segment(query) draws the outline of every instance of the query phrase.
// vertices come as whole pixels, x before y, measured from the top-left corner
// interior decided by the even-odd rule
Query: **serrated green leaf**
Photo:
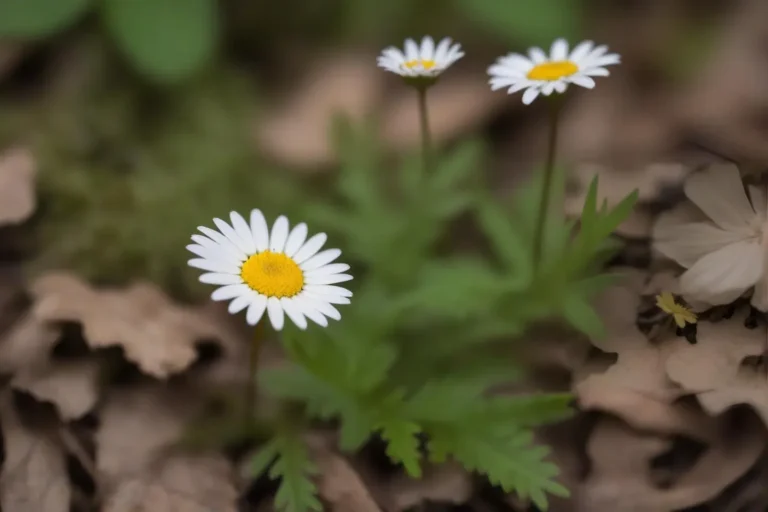
[[[279,455],[277,447],[274,443],[268,442],[263,446],[251,460],[249,464],[250,475],[255,478],[259,476],[268,469]]]
[[[402,463],[405,470],[412,477],[420,477],[422,473],[420,462],[421,456],[419,450],[419,441],[416,436],[421,430],[418,424],[409,421],[394,419],[383,421],[379,426],[382,436],[388,443],[386,451],[387,455],[395,462]]]
[[[275,498],[275,508],[282,512],[307,512],[312,511],[321,512],[323,508],[317,496],[317,489],[311,477],[317,473],[317,468],[311,459],[307,448],[299,433],[290,429],[285,429],[275,435],[272,442],[278,457],[270,469],[269,474],[271,478],[280,482]]]
[[[483,231],[489,239],[497,255],[511,272],[515,272],[521,281],[532,278],[532,249],[524,238],[520,236],[520,232],[513,228],[511,217],[507,215],[494,198],[488,197],[478,205],[478,219]]]
[[[573,395],[566,393],[559,394],[539,394],[516,396],[508,396],[496,397],[485,406],[486,411],[482,413],[485,422],[497,422],[501,424],[513,424],[520,427],[533,427],[560,421],[573,415],[573,409],[569,406],[573,401]]]
[[[91,0],[1,0],[0,5],[0,37],[5,38],[26,40],[46,37],[54,34],[66,28],[78,20],[92,5]]]
[[[103,0],[102,10],[105,23],[117,45],[136,68],[150,79],[164,83],[178,82],[201,70],[213,56],[218,36],[218,14],[216,0]]]
[[[522,43],[543,46],[547,52],[554,38],[563,37],[572,41],[576,39],[580,29],[580,5],[572,0],[540,0],[536,1],[520,0],[457,0],[458,8],[476,22],[494,33],[505,41],[516,44]]]

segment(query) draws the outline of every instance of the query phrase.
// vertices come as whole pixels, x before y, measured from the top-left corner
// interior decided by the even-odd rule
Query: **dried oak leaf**
[[[380,99],[383,84],[380,71],[372,63],[374,59],[370,55],[354,53],[331,54],[314,60],[315,66],[307,74],[302,82],[283,105],[279,106],[264,119],[260,120],[255,132],[257,144],[266,155],[283,164],[300,169],[312,169],[323,168],[335,163],[336,157],[329,132],[334,115],[343,115],[353,121],[358,121],[371,112]]]
[[[755,418],[751,417],[752,421],[745,421],[737,433],[732,430],[727,419],[713,420],[717,426],[718,433],[706,451],[694,462],[692,467],[667,484],[661,485],[653,480],[652,461],[672,448],[672,438],[642,433],[613,418],[604,418],[596,426],[587,444],[587,453],[592,462],[590,474],[574,494],[575,509],[579,512],[625,511],[630,512],[669,512],[688,508],[713,499],[752,467],[765,446],[764,429]]]
[[[487,80],[480,74],[455,74],[444,78],[435,86],[430,89],[427,99],[430,117],[429,121],[433,141],[440,143],[448,141],[473,130],[485,123],[498,109],[511,101],[505,94],[488,94]],[[417,95],[412,88],[403,88],[401,93],[391,100],[383,112],[382,127],[382,137],[388,147],[397,150],[408,150],[418,145],[420,140],[420,127],[418,115]],[[515,99],[514,104],[519,104]]]
[[[0,157],[0,225],[17,224],[29,218],[35,209],[36,205],[35,186],[35,179],[37,171],[37,164],[31,152],[25,148],[13,148],[4,152]]]
[[[201,456],[188,456],[174,455],[163,460],[141,476],[122,481],[105,500],[104,512],[157,512],[162,511],[185,512],[237,512],[238,493],[234,484],[234,473],[230,464],[224,457],[219,455]]]
[[[43,365],[25,368],[15,375],[11,382],[12,387],[29,393],[40,401],[49,402],[55,405],[61,418],[65,421],[70,421],[81,418],[95,407],[99,394],[98,386],[99,366],[97,361],[88,359],[79,361],[56,361]]]
[[[764,422],[768,425],[768,380],[763,369],[749,364],[750,359],[755,359],[764,355],[767,335],[765,328],[749,329],[744,327],[743,320],[737,312],[732,319],[715,322],[699,322],[697,336],[698,344],[691,345],[682,340],[675,340],[672,351],[665,364],[667,375],[687,391],[695,394],[702,407],[711,414],[716,415],[737,404],[747,404],[754,408]]]
[[[139,283],[125,289],[113,290],[99,290],[93,288],[75,276],[61,273],[52,273],[37,279],[32,285],[32,292],[36,299],[34,310],[37,317],[48,322],[77,322],[82,324],[84,337],[90,348],[101,348],[118,346],[123,349],[126,359],[134,363],[145,373],[157,378],[166,378],[187,369],[197,358],[196,343],[206,339],[220,339],[223,335],[219,328],[196,310],[175,305],[156,286],[146,283]]]
[[[606,332],[604,338],[592,340],[592,344],[604,352],[617,354],[617,361],[602,373],[594,373],[587,375],[575,385],[576,394],[586,404],[595,399],[595,390],[622,388],[627,392],[663,403],[670,403],[682,395],[682,390],[669,379],[664,369],[664,362],[668,349],[666,344],[652,343],[638,330],[636,323],[637,310],[640,304],[640,295],[646,278],[644,272],[628,269],[621,272],[621,279],[602,293],[595,301],[596,310],[603,320]]]
[[[163,457],[170,448],[181,439],[186,425],[195,414],[195,396],[191,396],[187,389],[150,384],[124,390],[117,390],[105,397],[103,408],[98,411],[100,422],[95,438],[97,448],[96,463],[99,478],[104,487],[110,487],[123,480],[136,478]]]
[[[64,455],[59,447],[50,436],[27,429],[21,422],[12,404],[10,393],[6,392],[0,396],[0,421],[4,442],[4,458],[0,475],[0,509],[15,512],[69,512],[71,492]]]

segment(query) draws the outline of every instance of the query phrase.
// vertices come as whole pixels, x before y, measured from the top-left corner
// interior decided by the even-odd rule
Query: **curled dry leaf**
[[[176,455],[160,461],[156,467],[139,477],[122,481],[105,500],[104,512],[158,512],[162,511],[185,512],[237,512],[237,504],[238,494],[234,484],[234,475],[229,463],[223,456],[182,456]]]
[[[403,512],[414,509],[426,501],[445,504],[461,505],[469,500],[473,491],[472,478],[460,465],[450,463],[425,468],[423,476],[419,479],[408,478],[404,475],[399,475],[387,483],[383,494],[385,512]]]
[[[380,71],[374,64],[375,57],[364,54],[334,54],[315,60],[316,66],[311,70],[285,103],[259,122],[255,134],[258,145],[265,154],[283,164],[296,168],[315,169],[331,165],[336,161],[329,130],[334,116],[340,114],[354,121],[358,121],[371,112],[380,98],[383,83]]]
[[[321,435],[314,434],[305,436],[313,458],[319,469],[317,486],[319,495],[330,504],[332,512],[382,512],[374,500],[365,484],[349,462],[335,452],[329,438]]]
[[[41,433],[33,432],[23,426],[11,402],[10,394],[6,392],[0,398],[0,423],[3,435],[4,457],[0,474],[0,509],[17,512],[69,512],[71,493],[64,455],[52,438]]]
[[[122,347],[127,359],[136,364],[145,374],[164,379],[189,367],[197,357],[196,344],[205,339],[220,339],[222,331],[213,323],[193,309],[176,306],[154,285],[142,283],[120,290],[99,290],[92,288],[74,275],[52,273],[37,279],[32,286],[32,292],[36,298],[35,315],[46,322],[77,322],[82,324],[85,339],[91,348]]]
[[[184,431],[184,427],[194,413],[193,397],[188,396],[184,391],[168,387],[150,384],[127,390],[116,391],[106,397],[104,408],[99,411],[100,423],[96,436],[97,454],[96,466],[99,478],[104,487],[111,487],[123,480],[135,478],[144,472],[165,454],[166,450],[180,439]]]
[[[29,393],[40,401],[52,403],[57,409],[61,418],[65,421],[69,421],[81,418],[93,409],[98,399],[98,385],[99,369],[98,362],[93,360],[53,362],[48,364],[25,369],[16,374],[11,382],[12,387]]]
[[[59,336],[58,331],[40,319],[32,312],[28,312],[17,321],[0,339],[0,349],[3,355],[0,359],[0,373],[14,373],[18,370],[44,364],[49,358],[50,352]]]
[[[744,327],[742,318],[737,314],[731,319],[718,322],[698,322],[697,345],[691,345],[682,340],[675,340],[672,352],[666,361],[665,365],[668,376],[690,393],[694,393],[703,407],[711,414],[719,414],[736,404],[747,404],[754,408],[766,424],[768,424],[768,379],[763,368],[748,364],[749,360],[764,356],[767,332],[765,328],[749,329]]]
[[[37,171],[37,164],[31,152],[25,148],[13,148],[4,152],[0,156],[0,225],[17,224],[25,220],[31,216],[36,206],[35,187],[35,179]]]
[[[501,106],[511,102],[505,94],[489,94],[487,81],[482,74],[461,74],[457,73],[441,78],[440,82],[429,90],[427,97],[431,134],[435,142],[439,143],[447,141],[473,130],[485,123]],[[420,126],[416,92],[411,87],[403,87],[400,93],[392,99],[384,111],[382,123],[382,137],[388,146],[396,150],[407,150],[418,146],[420,139]],[[513,103],[518,106],[519,101]]]
[[[664,486],[655,483],[652,474],[652,461],[672,447],[672,439],[662,435],[642,434],[616,419],[605,418],[598,423],[587,444],[587,452],[592,462],[592,468],[588,477],[575,493],[576,510],[580,512],[613,511],[617,510],[639,512],[669,512],[688,508],[711,500],[745,473],[754,465],[765,445],[764,430],[752,415],[737,432],[732,431],[727,418],[710,420],[716,423],[717,435],[702,456],[695,461],[692,467]]]

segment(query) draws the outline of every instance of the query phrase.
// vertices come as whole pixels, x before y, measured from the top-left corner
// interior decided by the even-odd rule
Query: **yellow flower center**
[[[249,256],[241,268],[241,276],[244,282],[252,289],[268,297],[282,298],[295,296],[302,290],[304,283],[303,273],[299,266],[289,257],[284,254],[267,251]]]
[[[572,75],[578,71],[578,66],[570,61],[557,61],[555,62],[547,62],[536,65],[527,73],[527,79],[534,80],[552,81]]]
[[[412,69],[420,65],[423,69],[428,70],[432,69],[437,63],[433,60],[428,60],[416,59],[408,61],[404,64],[407,68]]]

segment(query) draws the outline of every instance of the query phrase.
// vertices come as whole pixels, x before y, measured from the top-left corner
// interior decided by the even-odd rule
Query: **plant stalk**
[[[255,409],[258,393],[258,381],[257,376],[260,352],[265,329],[261,321],[254,327],[254,334],[249,347],[249,356],[248,379],[245,392],[244,417],[244,422],[247,428],[251,425],[255,417]]]
[[[424,85],[417,86],[419,115],[421,136],[423,171],[423,176],[430,176],[432,172],[432,142],[428,116],[427,97],[427,91],[430,86]]]
[[[533,261],[534,267],[537,267],[540,263],[544,247],[544,236],[546,228],[546,222],[549,215],[551,192],[553,178],[556,159],[556,152],[558,140],[559,116],[561,108],[561,102],[554,98],[548,98],[550,113],[549,125],[548,144],[544,173],[544,177],[541,190],[540,205],[534,236],[533,257]]]

